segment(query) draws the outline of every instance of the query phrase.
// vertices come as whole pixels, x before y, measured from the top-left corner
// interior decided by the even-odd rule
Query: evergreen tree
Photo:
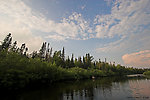
[[[70,64],[71,62],[69,56],[68,57],[65,62],[66,66],[66,68],[70,68]]]
[[[91,63],[94,58],[92,57],[94,56],[90,56],[89,52],[88,55],[87,53],[85,59],[86,63],[86,67],[91,67]]]
[[[45,60],[48,61],[49,59],[49,51],[50,53],[49,46],[49,42],[47,46],[47,47]]]
[[[43,42],[42,46],[39,52],[39,56],[42,60],[43,59],[45,58],[46,46],[46,42]]]
[[[83,57],[83,68],[87,67],[86,66],[86,63],[84,55]]]
[[[50,55],[48,56],[52,57],[52,46],[50,50]]]
[[[74,60],[74,56],[73,53],[71,59],[71,63],[70,67],[75,67]]]
[[[25,49],[25,44],[24,42],[21,46],[20,50],[20,54],[24,54],[23,53]]]
[[[26,46],[24,54],[26,57],[28,49],[28,48]]]
[[[105,64],[107,62],[105,57]]]
[[[37,51],[33,51],[31,55],[32,58],[34,58],[38,57],[38,55]]]
[[[8,49],[11,45],[12,40],[11,33],[9,33],[6,37],[2,43],[1,49]]]
[[[77,66],[78,68],[78,61],[76,57],[74,63],[76,68]]]
[[[57,51],[55,51],[53,57],[53,61],[52,62],[56,64],[58,66],[64,67],[63,62],[61,58],[61,50]]]
[[[64,62],[65,60],[65,51],[63,46],[62,54],[61,57]]]
[[[49,53],[49,60],[47,61],[52,62],[52,46]]]
[[[83,66],[81,57],[82,56],[78,57],[78,67],[82,68]]]
[[[17,50],[17,41],[15,41],[12,46],[11,51],[16,52]]]

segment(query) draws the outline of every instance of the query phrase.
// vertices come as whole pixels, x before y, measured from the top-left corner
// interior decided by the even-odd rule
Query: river
[[[16,93],[12,93],[5,96],[2,96],[1,100],[45,100],[150,100],[150,80],[149,78],[139,77],[103,77],[105,78],[93,79],[84,80],[76,81],[69,81],[53,83],[51,86],[47,86],[31,89],[27,89],[23,91]]]

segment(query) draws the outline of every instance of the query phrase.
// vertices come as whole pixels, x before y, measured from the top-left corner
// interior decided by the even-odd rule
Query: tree
[[[61,57],[64,62],[65,60],[65,51],[63,46],[62,54]]]
[[[89,52],[88,55],[87,53],[85,59],[86,63],[86,67],[91,67],[91,63],[94,58],[92,57],[94,56],[90,56]]]
[[[68,57],[65,62],[66,66],[66,68],[70,68],[70,64],[71,62],[69,56]]]
[[[11,51],[16,52],[17,50],[17,41],[15,41],[12,46]]]
[[[83,67],[83,65],[81,57],[82,56],[78,57],[78,61],[77,66],[81,68]]]
[[[43,59],[45,58],[46,46],[46,42],[43,42],[41,49],[39,51],[39,56],[42,60]]]
[[[50,50],[50,55],[48,56],[52,57],[52,47]]]
[[[45,60],[48,61],[49,59],[49,51],[50,53],[49,46],[49,42],[47,46],[47,47]]]
[[[74,55],[72,54],[70,67],[75,67],[74,60]]]
[[[2,43],[1,49],[8,49],[11,45],[12,40],[11,33],[9,33],[6,37]]]
[[[23,54],[24,51],[26,47],[25,48],[25,44],[24,42],[21,46],[20,50],[20,54]]]
[[[76,57],[74,63],[76,68],[77,66],[78,68],[78,61]]]
[[[38,57],[38,55],[37,51],[33,51],[31,55],[32,58],[34,59],[34,58]]]
[[[52,62],[52,46],[49,53],[49,60],[47,61]]]
[[[105,64],[107,62],[105,57]]]
[[[28,48],[26,46],[24,54],[26,57],[28,49]]]
[[[57,51],[55,51],[53,56],[53,60],[52,63],[54,63],[58,66],[64,67],[63,63],[64,65],[64,63],[61,57],[61,50]]]
[[[84,55],[83,57],[83,68],[87,67],[86,66],[86,63]]]

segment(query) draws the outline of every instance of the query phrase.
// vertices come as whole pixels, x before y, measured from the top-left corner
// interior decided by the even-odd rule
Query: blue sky
[[[89,53],[94,56],[95,60],[99,59],[104,60],[106,57],[108,61],[115,62],[126,66],[141,67],[150,67],[150,6],[149,8],[150,2],[149,0],[86,0],[0,0],[0,30],[1,28],[0,37],[0,41],[4,38],[8,32],[11,32],[13,36],[13,40],[17,40],[19,44],[17,45],[21,45],[21,43],[26,43],[29,48],[30,52],[34,50],[39,50],[42,43],[45,41],[50,43],[54,50],[61,50],[64,45],[67,57],[74,53],[75,57],[82,56],[86,54],[84,53]]]

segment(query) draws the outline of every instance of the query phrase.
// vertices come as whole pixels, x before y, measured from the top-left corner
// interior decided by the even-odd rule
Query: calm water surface
[[[109,78],[103,78],[91,80],[73,81],[61,82],[50,85],[52,86],[39,88],[33,89],[29,89],[18,93],[14,93],[9,95],[3,96],[4,97],[0,100],[150,100],[150,79],[146,78],[136,77],[132,78],[122,77],[113,77]]]

